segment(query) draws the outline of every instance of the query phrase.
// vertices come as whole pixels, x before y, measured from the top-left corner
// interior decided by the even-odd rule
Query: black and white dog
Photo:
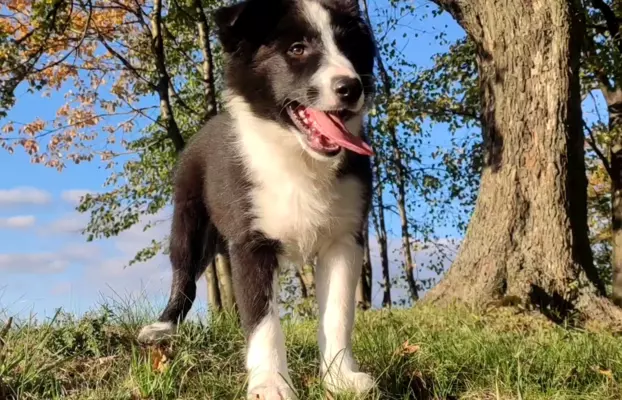
[[[355,308],[355,289],[362,265],[362,229],[367,216],[371,193],[370,149],[362,134],[365,109],[371,97],[375,46],[369,26],[362,19],[357,0],[249,0],[218,10],[215,17],[226,59],[226,111],[211,120],[188,144],[180,159],[176,172],[170,254],[174,275],[169,302],[159,321],[142,329],[139,336],[140,341],[153,341],[171,333],[187,314],[195,297],[196,282],[212,259],[217,246],[226,245],[230,255],[235,296],[248,341],[246,366],[249,374],[249,396],[266,400],[293,399],[277,302],[279,266],[289,262],[300,263],[317,257],[316,288],[320,314],[319,343],[325,384],[332,391],[367,392],[374,384],[372,377],[359,371],[352,353],[351,338]]]

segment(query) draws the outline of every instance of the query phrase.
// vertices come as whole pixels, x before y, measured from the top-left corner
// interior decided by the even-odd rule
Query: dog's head
[[[215,17],[221,43],[226,56],[226,75],[228,88],[245,99],[255,114],[290,126],[295,131],[302,146],[316,158],[333,158],[344,148],[363,154],[371,155],[371,148],[360,139],[360,124],[365,105],[372,94],[375,47],[370,29],[362,17],[357,0],[247,0],[239,4],[219,9]]]

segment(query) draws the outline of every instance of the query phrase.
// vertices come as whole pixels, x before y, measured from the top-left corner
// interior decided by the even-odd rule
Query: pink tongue
[[[320,133],[327,137],[340,146],[347,148],[362,155],[373,156],[373,149],[359,137],[355,136],[346,128],[341,119],[333,115],[320,111],[309,108],[307,108],[306,111],[310,118],[316,122],[320,129]]]

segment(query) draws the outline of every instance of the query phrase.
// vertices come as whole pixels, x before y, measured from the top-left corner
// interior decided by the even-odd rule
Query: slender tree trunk
[[[181,152],[184,146],[184,141],[174,116],[169,94],[169,88],[171,80],[166,68],[166,59],[162,31],[162,0],[154,0],[153,9],[151,17],[151,29],[152,37],[151,48],[155,61],[156,69],[158,73],[158,79],[156,87],[160,102],[160,108],[161,118],[167,130],[167,132],[174,145],[177,152]]]
[[[408,223],[408,214],[406,204],[406,188],[407,170],[402,153],[396,128],[391,126],[388,131],[392,151],[391,166],[395,174],[395,194],[400,219],[400,223],[402,247],[403,267],[410,294],[410,299],[415,303],[419,298],[415,275],[416,269],[412,253],[410,233]],[[381,55],[376,56],[384,94],[388,101],[392,95],[392,81],[385,67]]]
[[[313,262],[306,262],[301,267],[301,277],[304,283],[307,293],[307,297],[315,297],[315,277],[314,273],[315,269]]]
[[[301,296],[304,300],[305,299],[309,298],[309,294],[305,281],[303,277],[302,267],[296,267],[296,271],[295,274],[299,281],[300,286],[301,290]]]
[[[193,4],[197,18],[197,28],[199,36],[199,42],[203,58],[202,69],[205,91],[205,121],[217,114],[217,107],[214,70],[213,55],[210,42],[210,32],[208,20],[203,8],[201,0],[193,0]]]
[[[207,287],[208,304],[211,312],[216,314],[222,310],[221,296],[215,269],[215,263],[213,262],[208,265],[204,274],[206,279]]]
[[[400,218],[400,223],[402,238],[402,254],[404,261],[403,267],[409,289],[410,297],[413,302],[419,299],[415,276],[415,266],[412,254],[410,233],[408,227],[408,218],[406,204],[406,185],[407,169],[403,159],[395,127],[389,128],[389,137],[392,148],[392,156],[391,163],[395,171],[397,191],[396,197]],[[392,80],[387,71],[379,51],[376,56],[376,61],[380,73],[381,89],[388,102],[392,95]],[[387,257],[382,256],[382,262],[384,286],[383,307],[390,307],[391,303],[389,270]],[[363,14],[368,24],[372,26],[367,0],[362,0],[362,7]],[[381,228],[384,232],[384,254],[387,256],[386,227],[384,223],[384,210],[382,206],[379,210],[382,216],[382,224]],[[382,185],[378,196],[382,205]],[[374,158],[374,164],[379,162],[377,157]],[[379,169],[378,170],[377,178],[380,178]],[[379,248],[383,253],[383,246]],[[381,180],[377,179],[378,185]]]
[[[235,304],[232,286],[231,269],[229,259],[226,253],[218,253],[215,258],[215,262],[220,292],[221,303],[225,311],[233,311]]]
[[[356,299],[357,305],[360,309],[365,310],[371,308],[372,282],[372,267],[370,253],[368,223],[365,224],[363,240],[364,244],[364,250],[363,265],[356,291]]]
[[[622,312],[604,297],[604,288],[594,268],[588,236],[586,179],[584,157],[579,78],[579,61],[582,30],[574,17],[578,14],[571,0],[537,0],[530,2],[510,2],[503,0],[436,0],[457,19],[477,45],[482,107],[482,124],[486,156],[477,203],[459,254],[447,275],[427,296],[427,301],[439,303],[459,301],[481,306],[502,298],[536,307],[552,318],[564,317],[576,311],[582,318],[594,318],[619,327],[622,320]]]
[[[419,298],[415,275],[416,269],[412,253],[410,233],[408,223],[408,214],[406,204],[406,188],[407,170],[404,161],[396,129],[395,127],[390,127],[388,131],[392,152],[391,166],[395,174],[395,180],[394,184],[396,188],[395,194],[400,220],[402,248],[403,266],[404,271],[409,290],[411,300],[414,302]],[[378,54],[376,57],[384,94],[388,101],[392,95],[392,81],[386,70],[382,57]]]
[[[612,140],[610,156],[611,177],[612,185],[612,299],[616,305],[622,306],[622,88],[617,90],[608,92],[605,97],[608,103],[609,121],[609,129]]]
[[[401,157],[395,159],[398,164],[398,170],[401,171],[398,175],[396,185],[398,190],[397,201],[398,208],[400,219],[400,223],[402,242],[403,266],[406,280],[408,285],[411,301],[415,302],[419,299],[418,290],[416,282],[416,266],[412,255],[411,240],[408,223],[408,218],[406,206],[405,176],[403,163]],[[396,147],[394,151],[399,154],[400,150]],[[393,146],[398,146],[397,140]]]
[[[372,201],[371,213],[379,249],[382,273],[382,277],[383,297],[382,306],[390,308],[392,306],[391,293],[391,281],[389,267],[387,233],[384,212],[382,176],[380,162],[378,156],[374,156],[373,165],[373,170],[374,180],[376,183],[376,187],[374,195],[376,202],[375,206]]]

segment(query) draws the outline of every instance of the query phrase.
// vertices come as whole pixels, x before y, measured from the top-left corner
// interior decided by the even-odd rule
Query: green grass
[[[363,371],[372,373],[378,380],[379,390],[367,398],[376,399],[622,399],[622,339],[606,333],[596,333],[563,328],[538,318],[501,309],[480,316],[462,309],[441,310],[424,306],[408,310],[359,312],[356,328],[354,351]],[[208,399],[240,399],[244,397],[243,345],[244,339],[234,319],[226,317],[215,318],[208,323],[187,323],[165,349],[142,348],[134,339],[140,324],[146,322],[139,314],[103,309],[78,319],[62,313],[46,324],[15,322],[3,339],[4,345],[0,352],[0,399]],[[295,386],[301,399],[327,399],[319,377],[315,321],[285,322],[290,367]],[[405,341],[419,350],[403,351]],[[168,359],[156,362],[163,352]]]

